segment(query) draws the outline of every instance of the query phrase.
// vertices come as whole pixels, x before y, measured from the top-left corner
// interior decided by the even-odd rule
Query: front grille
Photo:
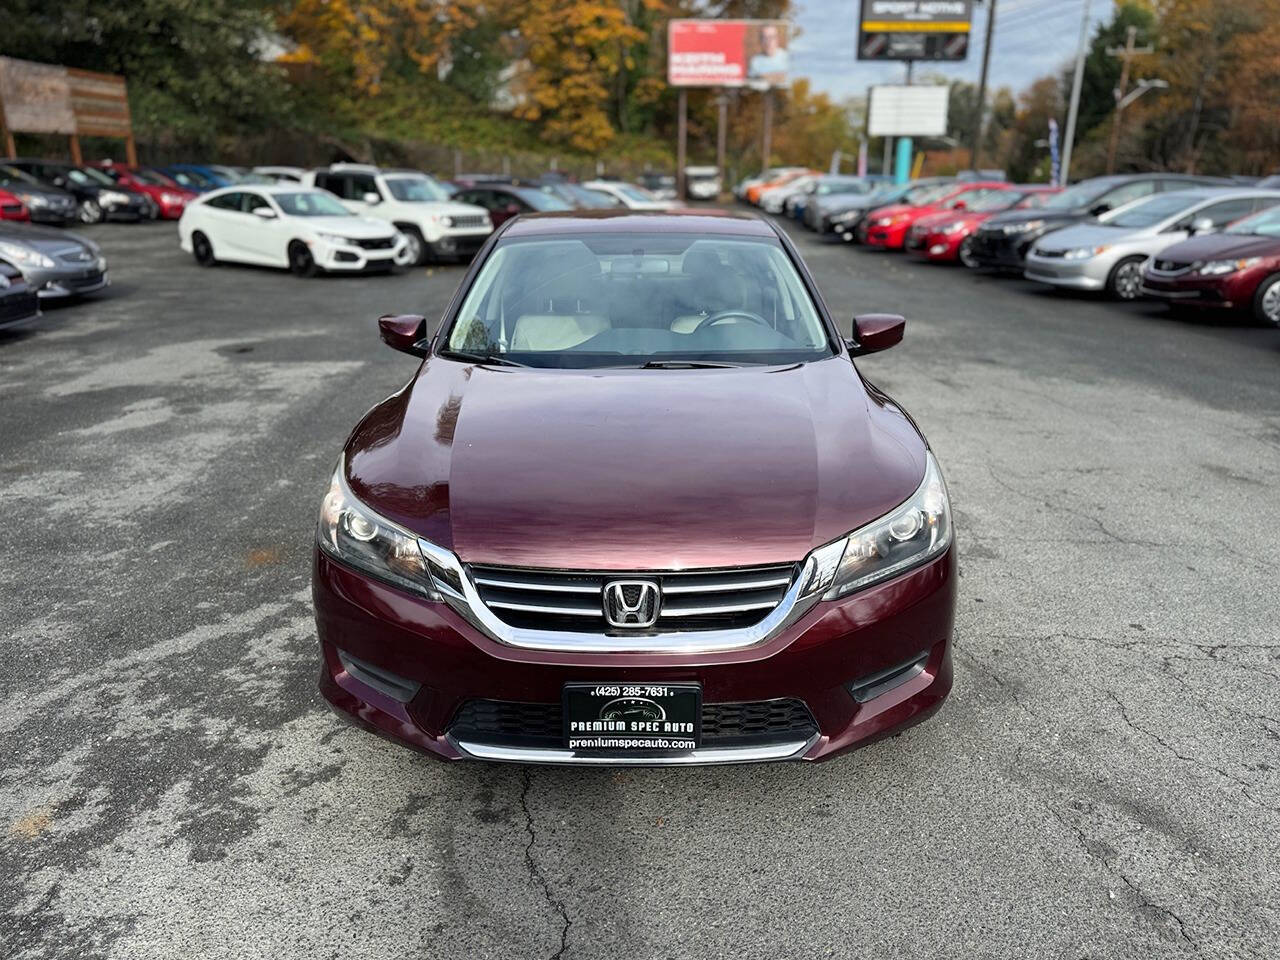
[[[355,239],[350,242],[363,249],[370,250],[382,250],[394,248],[396,242],[394,237],[389,238],[369,239]]]
[[[21,215],[24,208],[22,204],[0,204],[0,213],[5,217],[10,217],[15,218]]]
[[[452,226],[456,228],[481,228],[487,226],[487,219],[485,215],[456,215],[451,217],[452,221]]]
[[[558,703],[533,703],[480,699],[465,701],[456,714],[447,731],[455,740],[506,746],[554,748],[563,746],[563,707]],[[803,701],[789,698],[753,702],[703,703],[701,717],[703,747],[745,746],[808,739],[818,732],[817,724]]]
[[[629,636],[650,633],[745,628],[761,621],[782,600],[795,574],[795,564],[764,567],[653,573],[623,572],[568,572],[480,566],[469,569],[482,601],[501,621],[518,628]],[[606,583],[617,581],[650,581],[658,585],[661,598],[657,621],[648,629],[609,626],[603,610],[603,593]]]

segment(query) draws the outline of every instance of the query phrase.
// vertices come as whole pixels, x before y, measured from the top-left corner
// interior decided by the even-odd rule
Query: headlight
[[[937,232],[946,235],[954,234],[965,228],[965,221],[954,221],[939,228]]]
[[[894,222],[895,218],[891,217],[880,217],[872,221],[872,226],[882,227],[892,225]]]
[[[1207,276],[1213,276],[1230,274],[1253,266],[1260,262],[1261,258],[1248,258],[1250,259],[1227,260],[1209,261],[1204,263],[1195,271],[1198,275]]]
[[[829,221],[833,224],[840,224],[852,222],[862,215],[862,210],[849,210],[832,216]]]
[[[170,205],[177,205],[183,203],[185,198],[181,195],[165,192],[161,194],[163,202]]]
[[[45,196],[37,194],[27,193],[18,193],[19,198],[29,207],[35,208],[48,206],[49,201]]]
[[[316,232],[315,235],[320,240],[333,244],[348,246],[353,245],[353,241],[343,236],[335,234],[322,232]]]
[[[1099,245],[1092,247],[1087,247],[1073,248],[1066,251],[1062,254],[1063,259],[1068,260],[1080,260],[1092,258],[1094,256],[1099,255],[1109,249],[1108,245]]]
[[[36,250],[14,243],[0,241],[0,254],[17,265],[24,265],[37,267],[45,269],[52,269],[56,264],[52,259]]]
[[[1037,230],[1044,226],[1044,220],[1032,220],[1022,222],[1007,224],[1003,226],[1003,232],[1007,235],[1013,235]]]
[[[815,550],[806,561],[804,576],[809,576],[803,591],[807,596],[823,590],[825,600],[835,599],[889,578],[921,564],[943,553],[951,543],[952,532],[949,502],[943,477],[932,453],[927,453],[925,477],[917,490],[905,503],[876,521],[855,531],[845,538]]]
[[[106,190],[99,193],[99,201],[103,203],[116,204],[127,204],[129,201],[129,195],[116,191]]]
[[[335,559],[392,585],[437,602],[441,597],[433,582],[427,561],[419,547],[416,535],[383,518],[358,501],[348,489],[343,478],[343,465],[340,461],[321,506],[317,535],[319,546]]]

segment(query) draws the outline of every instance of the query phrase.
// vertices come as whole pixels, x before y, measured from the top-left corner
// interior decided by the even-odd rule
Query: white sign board
[[[947,129],[949,87],[940,85],[920,86],[901,86],[879,85],[871,87],[868,114],[868,134],[873,137],[894,136],[945,136]]]

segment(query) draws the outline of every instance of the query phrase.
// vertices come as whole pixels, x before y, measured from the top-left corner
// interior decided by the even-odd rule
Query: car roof
[[[777,238],[772,226],[754,215],[725,211],[683,210],[650,212],[612,209],[587,210],[559,211],[523,215],[511,222],[511,226],[504,231],[503,237],[544,236],[585,233],[615,234],[633,232],[697,233],[768,238]]]
[[[1280,198],[1280,190],[1251,187],[1243,187],[1238,186],[1211,186],[1197,187],[1155,194],[1150,196],[1181,196],[1203,200],[1244,199],[1262,196],[1262,197],[1273,196]]]

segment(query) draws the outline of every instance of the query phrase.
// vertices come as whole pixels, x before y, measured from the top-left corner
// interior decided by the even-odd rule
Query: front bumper
[[[482,231],[473,231],[447,234],[428,244],[433,254],[438,257],[457,257],[468,258],[473,256],[481,249],[491,233],[492,229],[486,229]]]
[[[870,223],[865,226],[865,236],[862,241],[869,246],[898,250],[905,248],[909,224],[905,222],[886,226],[880,226]]]
[[[1149,271],[1144,272],[1142,292],[1147,297],[1185,306],[1228,309],[1249,307],[1259,285],[1270,273],[1270,267],[1247,269],[1234,274],[1211,276],[1182,275],[1175,278],[1155,276]]]
[[[404,264],[408,242],[402,234],[397,234],[388,246],[370,248],[352,244],[340,244],[329,241],[314,241],[310,246],[317,265],[325,271],[336,272],[361,272],[388,269],[398,264]]]
[[[1097,256],[1084,260],[1069,261],[1062,258],[1041,257],[1033,253],[1027,257],[1024,274],[1027,279],[1065,289],[1090,292],[1100,291],[1105,289],[1107,277],[1113,264],[1110,259],[1103,260]]]
[[[824,759],[888,735],[927,717],[940,706],[951,688],[951,641],[956,589],[955,547],[934,561],[887,582],[836,601],[818,603],[779,634],[756,647],[703,654],[566,652],[518,648],[494,641],[445,604],[416,599],[315,553],[313,595],[322,659],[320,690],[332,707],[368,729],[440,758],[641,765],[733,762],[782,759]],[[458,715],[468,703],[500,701],[535,711],[558,710],[563,684],[582,681],[627,683],[700,682],[704,708],[777,702],[781,697],[803,702],[814,722],[808,733],[763,742],[705,743],[694,753],[648,758],[615,754],[576,756],[553,744],[523,745],[459,734]]]
[[[1020,273],[1024,270],[1027,256],[1034,243],[1045,232],[1028,232],[1008,235],[978,229],[973,235],[972,253],[979,266],[988,269],[1015,271]]]
[[[87,269],[80,268],[74,269],[55,268],[29,271],[27,275],[29,283],[37,289],[37,296],[42,300],[54,300],[80,296],[100,291],[110,285],[109,275],[105,267],[95,267]]]
[[[913,256],[936,262],[949,262],[958,260],[960,246],[967,234],[961,232],[946,234],[935,232],[915,233],[914,231],[908,235],[906,250]]]

